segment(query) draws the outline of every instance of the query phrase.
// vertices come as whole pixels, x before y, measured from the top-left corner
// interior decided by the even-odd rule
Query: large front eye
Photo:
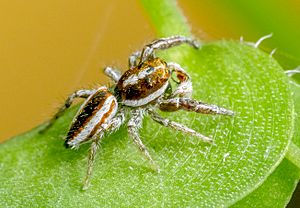
[[[147,75],[148,74],[150,74],[154,71],[154,67],[148,67],[146,70]]]

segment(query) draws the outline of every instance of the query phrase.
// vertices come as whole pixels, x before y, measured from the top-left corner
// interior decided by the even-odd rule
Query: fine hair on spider
[[[207,114],[234,115],[233,111],[213,105],[207,104],[190,98],[192,93],[192,85],[191,78],[187,72],[178,64],[173,62],[169,63],[160,58],[155,56],[155,51],[159,50],[163,50],[186,43],[197,50],[199,46],[196,40],[182,36],[172,36],[170,37],[157,39],[148,44],[140,51],[135,52],[129,57],[128,70],[123,73],[112,67],[106,67],[104,70],[105,74],[113,80],[115,84],[113,91],[104,86],[97,89],[84,89],[76,91],[68,97],[64,104],[49,122],[44,126],[43,131],[49,128],[72,104],[75,98],[81,98],[86,99],[80,107],[71,124],[65,140],[65,146],[68,148],[78,148],[82,143],[91,142],[87,172],[83,184],[83,189],[87,189],[89,185],[96,153],[100,143],[105,134],[115,132],[126,120],[128,132],[134,143],[155,170],[159,172],[159,168],[152,158],[139,136],[139,128],[141,128],[144,114],[149,115],[152,120],[162,125],[185,133],[199,138],[205,142],[211,142],[212,139],[197,132],[189,127],[162,117],[155,110],[169,112],[181,110]],[[171,88],[171,82],[173,82],[173,86]]]

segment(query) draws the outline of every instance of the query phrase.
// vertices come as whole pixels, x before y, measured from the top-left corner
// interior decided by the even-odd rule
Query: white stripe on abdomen
[[[101,120],[106,113],[109,112],[110,109],[113,102],[115,102],[115,106],[111,113],[110,114],[105,120],[103,123],[105,123],[106,120],[109,119],[115,115],[117,111],[118,107],[116,99],[114,96],[109,96],[105,101],[103,105],[98,111],[95,115],[92,115],[93,118],[85,125],[80,133],[79,133],[70,141],[68,143],[71,147],[75,147],[79,145],[82,141],[86,140],[88,136],[89,136],[96,126]]]

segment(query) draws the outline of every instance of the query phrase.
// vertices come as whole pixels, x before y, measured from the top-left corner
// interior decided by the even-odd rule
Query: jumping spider
[[[125,121],[127,112],[129,112],[129,119],[127,125],[129,134],[135,144],[155,169],[159,172],[159,168],[151,157],[148,151],[140,139],[138,131],[142,124],[144,114],[148,114],[154,121],[162,125],[197,137],[201,139],[205,142],[211,142],[211,139],[183,125],[162,117],[154,110],[158,108],[162,111],[173,111],[182,110],[208,114],[212,114],[233,115],[233,112],[217,106],[203,103],[190,98],[192,91],[192,85],[190,76],[177,63],[167,63],[163,60],[155,56],[154,51],[157,50],[167,49],[185,43],[197,49],[198,45],[196,41],[192,39],[180,36],[173,36],[171,37],[158,39],[145,46],[142,51],[136,52],[129,57],[129,68],[123,75],[116,69],[109,67],[104,68],[105,74],[113,80],[116,84],[114,90],[110,90],[104,86],[97,89],[87,90],[89,89],[79,90],[69,96],[65,103],[51,120],[46,124],[44,129],[49,128],[71,105],[75,98],[84,98],[86,99],[78,111],[72,122],[65,141],[66,148],[77,148],[85,142],[92,141],[88,161],[88,165],[86,177],[82,188],[87,190],[92,172],[93,165],[99,144],[105,133],[110,133],[117,130]],[[175,84],[176,88],[173,90],[170,83]]]

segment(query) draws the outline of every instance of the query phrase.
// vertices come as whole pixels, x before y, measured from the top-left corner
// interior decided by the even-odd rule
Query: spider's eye
[[[150,74],[151,73],[154,71],[154,67],[149,67],[146,69],[146,73]]]

